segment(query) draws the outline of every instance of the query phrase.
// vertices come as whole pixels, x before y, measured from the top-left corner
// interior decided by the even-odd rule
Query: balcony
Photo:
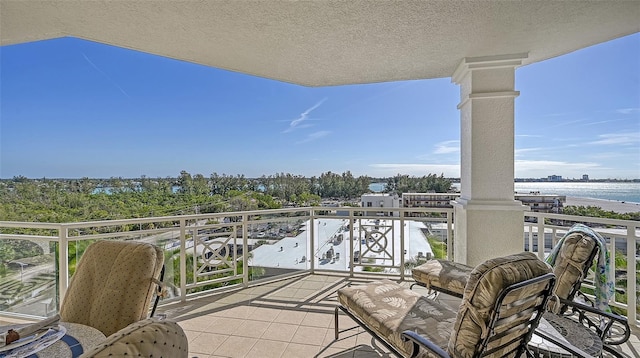
[[[0,222],[0,240],[20,240],[31,242],[41,248],[43,254],[12,261],[0,282],[0,321],[32,320],[55,313],[83,249],[91,242],[98,239],[143,240],[164,248],[166,273],[164,281],[170,287],[171,295],[162,302],[159,312],[178,321],[189,335],[191,356],[284,356],[382,356],[386,350],[346,317],[341,317],[340,328],[355,327],[333,340],[333,312],[336,290],[350,283],[357,283],[385,276],[411,285],[410,268],[418,259],[432,254],[425,237],[429,237],[436,252],[440,241],[453,242],[453,209],[386,208],[393,216],[366,216],[365,208],[325,208],[316,207],[93,222],[56,224],[46,223]],[[523,227],[522,248],[533,249],[542,257],[574,222],[582,222],[598,230],[616,250],[610,266],[616,273],[616,297],[612,306],[626,314],[635,333],[622,349],[630,356],[637,355],[639,318],[637,246],[640,240],[638,222],[530,212],[526,212]],[[457,305],[457,300],[444,298],[446,302]]]

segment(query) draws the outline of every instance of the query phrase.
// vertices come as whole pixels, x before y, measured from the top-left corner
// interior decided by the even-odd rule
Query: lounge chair
[[[78,264],[61,305],[60,316],[62,321],[87,325],[97,329],[108,336],[130,324],[148,318],[152,299],[156,298],[161,283],[158,278],[162,270],[164,257],[161,249],[151,244],[132,241],[116,241],[100,240],[88,246]]]
[[[552,252],[551,257],[553,271],[557,279],[553,294],[559,299],[552,299],[549,304],[550,310],[578,321],[593,330],[601,339],[605,350],[617,356],[620,354],[612,347],[627,342],[630,335],[630,329],[626,318],[612,313],[608,309],[609,296],[598,297],[598,302],[592,301],[580,292],[581,285],[593,264],[597,256],[601,261],[608,262],[606,244],[601,236],[590,228],[580,224],[575,224],[562,238]],[[412,275],[417,284],[432,290],[457,297],[462,297],[464,287],[474,267],[445,260],[433,259],[413,269]],[[574,299],[579,295],[584,304]],[[606,290],[612,293],[612,287],[607,287]]]
[[[397,355],[405,357],[481,357],[519,357],[523,354],[533,357],[527,345],[548,301],[555,279],[549,266],[529,252],[487,260],[472,271],[464,291],[462,303],[458,311],[432,300],[389,280],[384,280],[358,286],[346,287],[338,290],[338,300],[340,304],[335,310],[335,338],[339,339],[338,312],[342,310]]]

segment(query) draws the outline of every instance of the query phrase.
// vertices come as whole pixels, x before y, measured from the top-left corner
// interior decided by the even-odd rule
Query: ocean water
[[[596,182],[519,182],[515,184],[515,191],[525,193],[532,191],[538,191],[543,194],[551,194],[564,195],[568,196],[612,200],[624,202],[640,203],[640,183]]]
[[[617,182],[515,182],[515,191],[520,193],[539,192],[542,194],[554,194],[567,196],[611,200],[623,202],[640,203],[640,182],[631,183],[627,182],[623,183]],[[384,183],[373,183],[368,187],[375,192],[381,192],[384,188]],[[461,185],[456,182],[453,186],[459,190]]]

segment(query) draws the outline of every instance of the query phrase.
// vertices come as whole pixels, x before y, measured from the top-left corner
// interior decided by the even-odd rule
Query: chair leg
[[[335,308],[334,316],[334,320],[335,340],[338,340],[339,336],[338,319],[338,307]]]

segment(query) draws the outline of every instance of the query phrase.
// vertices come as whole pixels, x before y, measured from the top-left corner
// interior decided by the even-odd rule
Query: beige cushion
[[[432,259],[423,264],[412,269],[412,275],[416,282],[422,283],[428,288],[434,288],[438,290],[443,290],[448,293],[461,297],[463,294],[466,283],[474,267],[446,260],[438,259]]]
[[[146,318],[156,286],[151,278],[157,278],[162,267],[163,261],[162,250],[150,244],[131,241],[104,241],[94,242],[86,250],[76,268],[61,306],[60,313],[62,321],[84,324],[96,328],[108,336],[132,323]]]
[[[561,298],[566,299],[577,289],[584,278],[583,274],[586,268],[592,264],[589,259],[594,259],[594,250],[598,249],[595,241],[590,237],[579,232],[575,232],[566,236],[552,269],[557,279],[554,289],[554,294]],[[415,280],[429,288],[433,288],[459,297],[463,295],[466,284],[473,267],[446,260],[434,259],[412,269],[412,275]]]
[[[490,325],[490,319],[493,312],[493,308],[501,292],[510,285],[540,276],[552,271],[549,265],[540,260],[532,253],[524,252],[517,254],[488,260],[474,268],[470,275],[465,289],[462,303],[459,310],[448,347],[448,351],[452,356],[461,357],[472,357],[477,348],[477,344],[488,334],[486,327]],[[533,292],[541,292],[548,282],[543,282],[538,285],[532,285],[505,300],[506,303],[514,302],[520,298],[529,296]],[[521,321],[529,320],[530,316],[522,315],[516,318]],[[505,356],[501,350],[491,356],[496,357]],[[506,341],[512,336],[507,336]]]
[[[589,259],[593,260],[593,253],[597,248],[596,242],[590,237],[579,232],[575,232],[565,237],[553,267],[553,271],[557,280],[554,292],[557,296],[564,299],[568,299],[570,294],[573,293],[575,285],[582,282],[585,269],[592,264]]]
[[[151,318],[133,323],[108,337],[99,345],[83,354],[80,358],[124,357],[151,357],[184,358],[188,357],[188,343],[187,338],[182,328],[175,322]]]
[[[412,351],[412,345],[401,341],[401,333],[406,330],[416,331],[444,349],[446,348],[455,318],[456,312],[448,307],[426,298],[417,293],[389,280],[382,280],[368,284],[343,288],[338,291],[338,300],[347,310],[364,321],[368,327],[396,347],[408,357]],[[426,356],[426,352],[421,352],[421,355]]]

